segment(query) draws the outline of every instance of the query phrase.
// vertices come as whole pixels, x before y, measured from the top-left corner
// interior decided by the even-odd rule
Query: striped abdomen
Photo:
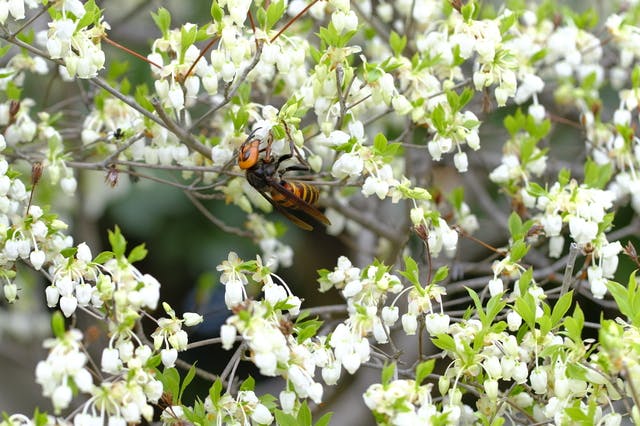
[[[310,205],[314,205],[317,201],[319,197],[319,192],[318,188],[310,184],[299,182],[291,182],[281,181],[281,186],[303,201]],[[297,201],[272,188],[271,191],[271,196],[273,201],[284,207],[295,209],[299,209]]]

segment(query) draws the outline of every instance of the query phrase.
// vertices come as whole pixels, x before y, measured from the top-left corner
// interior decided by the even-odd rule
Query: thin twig
[[[198,210],[211,222],[217,226],[222,230],[227,233],[237,235],[241,237],[249,238],[253,238],[254,236],[251,232],[245,231],[235,227],[230,226],[226,224],[215,216],[189,191],[183,191],[187,197]]]
[[[111,45],[149,64],[161,70],[163,67],[152,61],[140,54],[124,46],[113,40],[112,40],[105,36],[101,40],[105,41],[106,43]]]
[[[561,287],[560,296],[563,296],[568,290],[573,279],[573,271],[575,263],[577,256],[580,251],[578,245],[574,242],[572,242],[569,249],[569,253]]]

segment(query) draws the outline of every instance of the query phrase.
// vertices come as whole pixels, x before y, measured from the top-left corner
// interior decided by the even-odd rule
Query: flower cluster
[[[209,395],[205,400],[204,406],[207,413],[211,413],[213,417],[211,420],[217,424],[230,424],[246,422],[249,417],[254,423],[262,425],[264,424],[269,425],[274,421],[273,416],[269,410],[257,397],[253,391],[247,390],[243,390],[238,392],[235,397],[227,393],[223,394],[215,403]]]
[[[101,366],[102,371],[114,376],[111,380],[106,380],[94,388],[93,395],[84,405],[82,412],[77,420],[83,424],[92,424],[109,420],[139,423],[143,419],[150,421],[153,415],[153,404],[157,403],[162,395],[163,385],[155,376],[155,371],[150,364],[153,351],[149,346],[138,344],[138,347],[128,338],[111,339],[110,346],[102,351]]]
[[[183,319],[177,318],[174,310],[165,302],[163,307],[170,318],[161,318],[157,320],[158,327],[152,334],[154,346],[154,350],[160,350],[163,364],[166,368],[170,368],[174,366],[179,352],[186,350],[188,339],[187,333],[182,329],[182,325],[191,326],[195,326],[203,321],[203,317],[199,314],[188,312],[183,314]]]
[[[381,384],[377,383],[370,386],[363,395],[364,401],[375,417],[378,425],[400,425],[433,424],[439,422],[446,422],[446,424],[470,424],[472,417],[472,411],[469,406],[462,404],[446,404],[440,409],[433,399],[431,393],[433,384],[420,385],[414,380],[395,380],[387,384]]]
[[[269,269],[260,262],[244,262],[231,252],[228,260],[217,268],[222,272],[221,282],[226,285],[225,300],[234,313],[221,328],[223,348],[230,349],[233,345],[238,334],[250,349],[252,362],[260,369],[261,374],[268,376],[280,375],[286,377],[299,397],[304,398],[309,397],[318,403],[322,397],[322,386],[313,380],[316,364],[310,346],[306,343],[296,341],[290,321],[284,314],[285,310],[294,315],[298,314],[301,301],[291,293],[286,286],[277,284],[273,280]],[[246,300],[244,285],[248,282],[247,274],[253,270],[252,279],[263,286],[264,299],[259,301]]]
[[[73,397],[73,388],[85,393],[90,393],[94,388],[92,376],[86,367],[88,359],[82,347],[82,333],[75,329],[71,329],[58,337],[45,340],[44,346],[50,350],[46,360],[39,362],[36,368],[36,382],[42,386],[44,396],[50,397],[56,414],[68,407]]]
[[[106,31],[111,27],[102,20],[102,16],[97,10],[97,6],[93,3],[88,3],[88,11],[79,0],[68,0],[61,3],[61,10],[55,10],[55,19],[49,23],[49,30],[38,38],[46,41],[46,49],[52,59],[62,59],[65,65],[64,69],[68,77],[89,78],[95,77],[104,66],[105,60],[105,55],[101,48],[101,39],[106,36]],[[83,19],[88,12],[94,20]]]

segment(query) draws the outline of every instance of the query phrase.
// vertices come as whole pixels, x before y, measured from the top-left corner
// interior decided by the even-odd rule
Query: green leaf
[[[575,305],[573,316],[565,318],[563,325],[568,337],[572,339],[576,343],[583,341],[582,334],[583,327],[584,323],[584,315],[579,305]]]
[[[503,300],[501,295],[497,295],[490,298],[486,305],[486,328],[490,327],[497,316],[504,308],[506,306],[506,302]]]
[[[520,294],[524,294],[528,292],[529,286],[533,279],[533,270],[532,268],[528,268],[520,277],[517,283],[518,288],[520,292]]]
[[[63,249],[60,253],[64,258],[68,259],[74,256],[77,252],[77,247],[70,247]]]
[[[145,246],[145,243],[142,243],[131,250],[127,259],[130,263],[134,263],[143,260],[146,256],[148,252],[148,251]]]
[[[298,421],[293,415],[285,413],[284,412],[280,410],[276,410],[275,413],[276,424],[280,426],[299,426]]]
[[[535,301],[530,293],[527,292],[516,299],[514,309],[523,319],[528,326],[530,330],[534,330],[535,326],[536,318],[535,320],[536,305]]]
[[[315,426],[327,426],[329,425],[333,414],[332,412],[329,412],[321,416],[315,424]]]
[[[553,327],[559,324],[570,307],[573,299],[573,291],[569,291],[561,297],[558,300],[553,308],[551,316],[551,322]]]
[[[100,9],[96,5],[94,0],[88,0],[84,5],[85,12],[83,16],[78,20],[76,26],[76,30],[84,28],[97,23],[101,15]]]
[[[512,212],[508,219],[508,226],[511,236],[513,240],[521,240],[524,236],[523,230],[522,221],[520,217],[516,212]]]
[[[405,36],[400,37],[399,34],[392,30],[390,36],[389,43],[395,55],[395,56],[399,56],[402,52],[406,46],[407,42],[407,37]]]
[[[223,10],[218,4],[217,0],[213,1],[211,7],[210,12],[212,17],[214,21],[218,23],[222,21],[224,14]]]
[[[60,339],[63,338],[66,332],[65,326],[65,322],[63,314],[59,311],[55,311],[51,317],[51,325],[52,331],[54,336]]]
[[[37,407],[34,411],[33,418],[33,424],[36,426],[45,426],[49,424],[50,424],[49,419],[49,417],[46,412],[41,412]]]
[[[154,107],[150,100],[149,92],[148,88],[145,84],[141,84],[136,86],[134,97],[137,103],[145,109],[149,111],[153,111]]]
[[[295,324],[297,335],[296,341],[300,344],[306,340],[316,335],[318,330],[323,325],[323,321],[321,321],[315,318],[305,321],[300,321],[300,316]]]
[[[558,174],[558,182],[561,186],[565,186],[569,181],[571,177],[571,173],[569,169],[564,168],[563,167]]]
[[[183,63],[185,54],[187,49],[195,43],[197,37],[198,31],[198,27],[194,25],[187,30],[184,25],[181,29],[181,47],[179,59],[181,64]]]
[[[455,210],[458,211],[462,208],[462,205],[464,201],[464,189],[462,186],[458,186],[451,191],[447,197],[447,198],[452,205]]]
[[[2,57],[6,55],[8,53],[12,46],[11,44],[7,44],[6,46],[1,46],[0,49],[0,57]]]
[[[217,407],[220,400],[222,389],[222,383],[220,379],[218,378],[212,385],[210,388],[208,393],[214,407]]]
[[[381,382],[384,386],[385,385],[389,384],[394,376],[396,367],[396,365],[394,362],[387,364],[383,367],[381,374]]]
[[[189,369],[182,382],[179,393],[178,397],[178,401],[182,402],[182,397],[187,386],[191,383],[195,376],[196,370],[195,365],[192,365]]]
[[[13,100],[20,101],[22,97],[22,88],[18,87],[13,81],[9,81],[9,82],[6,87],[5,90],[6,95],[9,100]]]
[[[255,380],[252,376],[248,376],[247,379],[244,380],[240,386],[240,390],[243,391],[253,391],[255,388]]]
[[[511,247],[509,256],[512,262],[517,262],[521,260],[527,253],[529,249],[529,246],[521,240],[517,240]]]
[[[466,4],[460,9],[460,11],[465,21],[472,19],[476,11],[475,5],[474,2],[470,2]]]
[[[516,13],[512,13],[504,17],[500,20],[500,33],[504,35],[514,24],[517,20],[519,16],[520,15]]]
[[[146,363],[145,361],[145,366],[149,368],[154,369],[158,367],[162,362],[162,358],[161,354],[156,354],[158,355],[154,355],[147,359]]]
[[[526,189],[529,194],[530,195],[534,197],[546,196],[548,193],[545,189],[538,184],[534,182],[529,182],[529,183]]]
[[[274,1],[270,3],[266,12],[266,29],[268,30],[272,28],[281,18],[284,14],[285,8],[284,0],[277,0],[279,1]]]
[[[431,117],[434,126],[438,132],[438,133],[443,134],[446,129],[446,124],[445,120],[446,114],[443,105],[438,105],[432,110]]]
[[[586,161],[584,173],[585,173],[584,183],[592,188],[596,188],[600,189],[604,188],[611,178],[613,171],[612,164],[608,163],[600,165],[589,159]]]
[[[435,361],[436,360],[432,359],[427,361],[421,362],[416,368],[416,375],[415,380],[417,385],[421,385],[422,383],[428,376],[433,370],[435,365]]]
[[[162,7],[158,10],[157,14],[151,13],[152,18],[164,37],[166,37],[170,28],[171,24],[171,16],[169,11],[166,8]],[[214,4],[217,5],[215,1]]]
[[[298,424],[304,426],[308,425],[311,426],[312,424],[312,415],[310,410],[306,401],[303,401],[299,410],[297,417]]]
[[[503,124],[506,130],[507,130],[511,137],[514,137],[520,129],[520,126],[516,118],[517,117],[513,115],[509,115],[504,119]]]
[[[421,288],[419,274],[418,266],[414,259],[409,256],[404,256],[405,267],[405,271],[399,271],[399,273],[413,284],[416,288]]]
[[[180,385],[180,377],[178,371],[174,368],[169,368],[164,370],[160,377],[161,382],[163,383],[163,390],[174,398],[179,395]]]
[[[446,90],[445,92],[447,100],[447,102],[453,112],[460,110],[459,109],[459,98],[456,92],[452,90]]]
[[[568,378],[586,381],[584,382],[589,382],[588,376],[586,368],[578,363],[571,362],[566,364],[566,368],[565,373]]]
[[[119,228],[116,224],[114,231],[108,230],[108,238],[113,251],[116,257],[120,258],[124,257],[125,252],[127,243],[124,237],[121,233]]]
[[[441,334],[434,338],[431,339],[433,344],[440,349],[448,351],[452,353],[456,353],[457,348],[453,339],[454,338],[447,334]]]
[[[446,265],[439,268],[438,269],[434,275],[432,282],[432,284],[434,284],[443,281],[448,275],[448,266]]]
[[[636,270],[630,275],[627,288],[613,281],[609,281],[606,283],[606,287],[612,295],[621,313],[624,314],[631,323],[637,327],[640,323],[640,292],[637,285],[636,278]]]
[[[632,87],[635,89],[640,88],[640,66],[636,64],[636,67],[635,65],[631,74],[631,79]]]
[[[104,251],[100,253],[93,259],[93,263],[99,264],[103,264],[114,257],[114,253],[110,251]]]

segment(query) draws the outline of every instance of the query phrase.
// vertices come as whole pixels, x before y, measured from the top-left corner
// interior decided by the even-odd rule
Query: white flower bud
[[[510,331],[515,331],[519,329],[522,323],[522,318],[518,313],[514,311],[510,311],[507,315],[507,321],[508,327]]]
[[[516,383],[521,384],[525,382],[527,378],[528,372],[527,366],[525,362],[519,362],[515,367],[512,376],[513,379]]]
[[[73,378],[75,383],[79,389],[83,392],[90,392],[93,387],[93,380],[91,374],[85,368],[81,368],[74,373]]]
[[[141,414],[140,409],[136,403],[130,402],[121,408],[121,413],[125,420],[129,423],[136,423],[140,422]]]
[[[226,306],[230,309],[235,306],[242,302],[244,293],[244,287],[242,281],[236,279],[228,281],[225,285],[225,300]]]
[[[534,120],[535,123],[540,123],[545,119],[546,113],[545,107],[542,105],[537,103],[533,103],[535,104],[530,105],[528,109],[529,116],[530,114]]]
[[[417,326],[417,319],[416,315],[409,313],[407,313],[402,316],[402,325],[404,330],[407,335],[414,335],[416,334]]]
[[[203,316],[199,314],[191,312],[185,312],[183,315],[184,325],[189,327],[197,325],[203,322]]]
[[[72,391],[70,387],[66,385],[61,385],[56,387],[51,397],[53,405],[56,411],[58,411],[67,408],[72,399]]]
[[[421,207],[415,207],[410,210],[410,218],[413,225],[416,226],[420,225],[424,219],[424,209]]]
[[[431,313],[425,315],[425,325],[427,330],[431,336],[433,336],[447,332],[449,328],[450,320],[450,316],[443,314],[437,314]]]
[[[273,416],[265,405],[260,403],[255,406],[253,411],[250,416],[252,420],[259,424],[271,424],[273,421]]]
[[[384,306],[381,313],[383,323],[389,327],[393,326],[399,318],[399,308],[396,306]]]
[[[165,368],[170,368],[174,366],[177,359],[178,353],[177,349],[172,348],[170,349],[165,349],[161,350],[161,356],[162,362]]]
[[[538,367],[533,370],[530,375],[530,380],[532,388],[536,394],[543,394],[547,392],[547,374],[545,370]]]
[[[280,404],[283,412],[288,413],[288,414],[292,413],[295,406],[296,394],[291,391],[281,391],[279,395]]]
[[[457,152],[454,156],[454,164],[456,168],[460,173],[465,173],[468,169],[468,161],[467,154],[464,152]]]
[[[6,299],[9,303],[13,303],[16,300],[17,296],[17,286],[13,283],[8,283],[3,286],[4,295]]]
[[[61,188],[65,194],[70,195],[74,195],[75,192],[77,187],[77,183],[76,179],[72,176],[68,176],[66,177],[61,179],[60,182]]]
[[[235,342],[237,332],[235,327],[231,325],[226,324],[221,326],[220,333],[222,344],[223,349],[228,350],[232,348]]]
[[[502,279],[497,277],[495,277],[489,281],[488,286],[491,297],[493,297],[503,292],[504,290],[504,285]]]
[[[498,380],[488,379],[484,381],[484,389],[486,394],[490,401],[494,401],[497,399],[498,395]]]
[[[352,280],[354,281],[349,281],[346,285],[343,290],[343,296],[348,299],[353,297],[362,291],[362,282],[359,280]]]
[[[58,290],[55,286],[51,285],[46,287],[45,292],[47,302],[47,306],[51,308],[55,307],[58,303],[60,295],[59,291]]]
[[[82,306],[86,306],[90,301],[93,294],[93,287],[89,284],[84,283],[78,284],[75,288],[75,296],[79,305]]]
[[[30,253],[30,254],[29,258],[32,265],[36,270],[40,270],[45,260],[45,253],[41,250],[35,250]]]
[[[59,305],[65,317],[70,317],[75,311],[77,307],[77,299],[72,296],[62,296],[59,301]]]
[[[90,263],[92,259],[92,256],[91,251],[87,244],[85,242],[78,244],[76,256],[77,259],[86,263]]]
[[[341,363],[337,362],[334,362],[329,365],[323,368],[321,373],[323,379],[327,385],[335,385],[340,377],[341,373]]]
[[[170,345],[174,348],[178,350],[185,350],[188,343],[188,335],[184,330],[180,330],[168,337],[168,341]]]

